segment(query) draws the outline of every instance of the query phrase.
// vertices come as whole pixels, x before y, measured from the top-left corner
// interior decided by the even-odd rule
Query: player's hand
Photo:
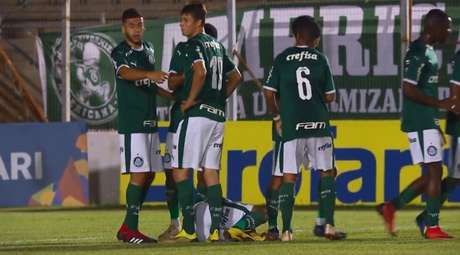
[[[169,74],[165,72],[161,71],[152,71],[148,73],[147,78],[154,81],[158,83],[161,83],[165,81],[169,78]]]
[[[275,128],[278,134],[278,135],[282,137],[282,124],[281,119],[277,120],[275,122]]]
[[[449,98],[442,100],[440,103],[440,108],[447,110],[457,115],[460,115],[460,103],[454,98]]]
[[[181,105],[181,111],[184,113],[193,106],[199,102],[195,101],[185,100],[187,101],[183,101]]]

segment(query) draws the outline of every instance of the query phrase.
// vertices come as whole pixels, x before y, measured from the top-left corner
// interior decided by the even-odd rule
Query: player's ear
[[[314,45],[316,49],[319,45],[320,41],[320,37],[316,38],[314,41]]]
[[[122,33],[125,34],[125,31],[124,24],[122,24],[121,29]]]

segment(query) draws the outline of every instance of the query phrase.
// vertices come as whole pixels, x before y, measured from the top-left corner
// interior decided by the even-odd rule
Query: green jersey
[[[187,59],[184,73],[185,77],[183,92],[179,97],[180,100],[186,100],[189,94],[192,85],[193,73],[192,64],[198,61],[203,61],[207,71],[204,84],[196,99],[200,103],[194,106],[187,111],[186,115],[192,117],[204,117],[221,122],[225,121],[226,90],[223,84],[224,75],[228,73],[236,68],[234,64],[227,55],[225,49],[222,44],[218,42],[211,36],[201,33],[188,40],[185,52]]]
[[[141,48],[137,49],[131,48],[129,44],[124,41],[114,48],[111,54],[116,70],[116,74],[118,109],[118,132],[122,134],[133,133],[151,133],[157,131],[156,102],[156,84],[152,81],[148,79],[133,81],[125,80],[118,76],[118,72],[122,66],[136,69],[151,70],[155,69],[154,49],[150,43],[143,42]]]
[[[437,99],[438,97],[437,85],[438,81],[438,59],[432,46],[426,44],[420,40],[415,40],[410,46],[404,60],[404,64],[403,81],[413,85],[423,94]],[[438,122],[439,112],[437,108],[432,107],[420,104],[405,97],[403,99],[403,104],[401,126],[401,130],[405,132],[410,132],[419,131],[427,129],[438,129]]]
[[[298,138],[319,137],[330,136],[329,127],[329,112],[324,98],[325,94],[331,93],[335,93],[335,87],[327,58],[318,50],[304,46],[288,48],[277,56],[268,77],[264,88],[275,92],[279,95],[281,122],[282,120],[282,140],[287,141]]]
[[[447,116],[447,120],[446,133],[452,136],[456,136],[459,137],[460,135],[460,118],[454,114],[450,112],[449,112]],[[453,86],[460,86],[460,49],[456,54],[453,61],[453,72],[450,79],[449,83]]]
[[[176,45],[170,64],[169,71],[171,73],[183,73],[187,62],[187,59],[185,55],[186,44],[185,42],[181,42]],[[180,108],[181,102],[180,100],[176,100],[173,105],[170,112],[170,125],[168,131],[175,133],[179,124],[180,120],[183,118],[183,114]],[[174,91],[174,95],[178,98],[181,94],[184,86],[180,86]]]

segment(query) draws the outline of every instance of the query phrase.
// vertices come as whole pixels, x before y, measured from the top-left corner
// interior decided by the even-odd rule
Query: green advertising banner
[[[401,108],[400,72],[401,44],[399,23],[400,13],[399,1],[321,1],[321,4],[265,5],[259,8],[241,9],[237,11],[237,25],[238,49],[257,79],[263,81],[267,76],[275,56],[294,43],[289,27],[291,19],[301,15],[312,15],[321,25],[322,29],[321,50],[328,56],[338,91],[336,99],[330,106],[333,118],[340,119],[398,119]],[[72,57],[71,72],[71,107],[73,119],[86,121],[91,128],[116,128],[117,105],[115,77],[113,65],[110,59],[110,52],[122,39],[120,24],[81,29],[73,32],[71,38],[71,53]],[[453,22],[452,34],[448,44],[436,51],[440,62],[439,91],[440,99],[448,95],[448,75],[451,71],[450,59],[458,48],[460,21],[460,7],[457,0],[448,1],[414,1],[413,12],[412,39],[416,38],[420,32],[421,17],[432,8],[444,9],[452,18]],[[46,83],[47,112],[49,120],[61,120],[60,94],[62,85],[60,64],[62,63],[60,33],[45,33],[40,35],[42,48],[38,50],[44,57],[44,64],[40,65],[42,81]],[[146,21],[145,39],[153,43],[155,50],[156,67],[167,72],[174,45],[187,39],[182,36],[177,17],[172,18]],[[247,71],[240,64],[244,77],[244,83],[238,88],[238,119],[245,120],[267,119],[267,107],[262,94]],[[218,38],[226,47],[228,44],[228,22],[225,13],[211,13],[206,21],[218,27]],[[159,100],[158,114],[161,120],[168,120],[170,102]]]

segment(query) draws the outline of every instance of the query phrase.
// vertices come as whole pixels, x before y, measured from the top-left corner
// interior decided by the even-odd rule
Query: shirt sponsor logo
[[[438,76],[436,75],[432,75],[434,76],[430,76],[428,80],[429,83],[438,83]]]
[[[221,48],[220,44],[214,41],[210,41],[208,42],[204,42],[205,47],[208,48],[221,49]]]
[[[151,85],[155,84],[155,82],[147,78],[146,79],[138,80],[135,81],[135,86],[139,87],[142,86],[150,87]]]
[[[315,129],[325,129],[326,127],[326,123],[324,122],[301,122],[296,124],[296,130],[300,130],[302,129],[306,130]]]
[[[199,108],[201,110],[203,109],[212,114],[219,115],[217,116],[225,117],[225,112],[221,110],[206,104],[201,104]]]
[[[157,127],[157,121],[155,120],[146,120],[143,122],[143,126],[146,127],[150,127],[152,128]]]
[[[328,149],[332,148],[332,143],[327,143],[323,145],[318,147],[318,151],[326,151]]]
[[[70,46],[72,59],[71,68],[71,73],[76,75],[71,75],[70,101],[72,118],[85,121],[91,125],[99,125],[110,122],[115,119],[118,113],[117,106],[115,74],[115,69],[116,63],[113,62],[110,55],[112,50],[116,45],[115,41],[111,38],[101,33],[81,32],[72,35]],[[63,82],[62,78],[63,70],[62,39],[58,38],[54,43],[51,50],[51,84],[58,99],[62,103],[62,94]],[[105,68],[106,63],[112,64],[114,68]]]
[[[292,61],[296,60],[300,62],[307,59],[317,60],[318,59],[318,55],[314,53],[312,53],[308,51],[303,51],[300,53],[292,54],[287,56],[286,59],[288,61]]]

